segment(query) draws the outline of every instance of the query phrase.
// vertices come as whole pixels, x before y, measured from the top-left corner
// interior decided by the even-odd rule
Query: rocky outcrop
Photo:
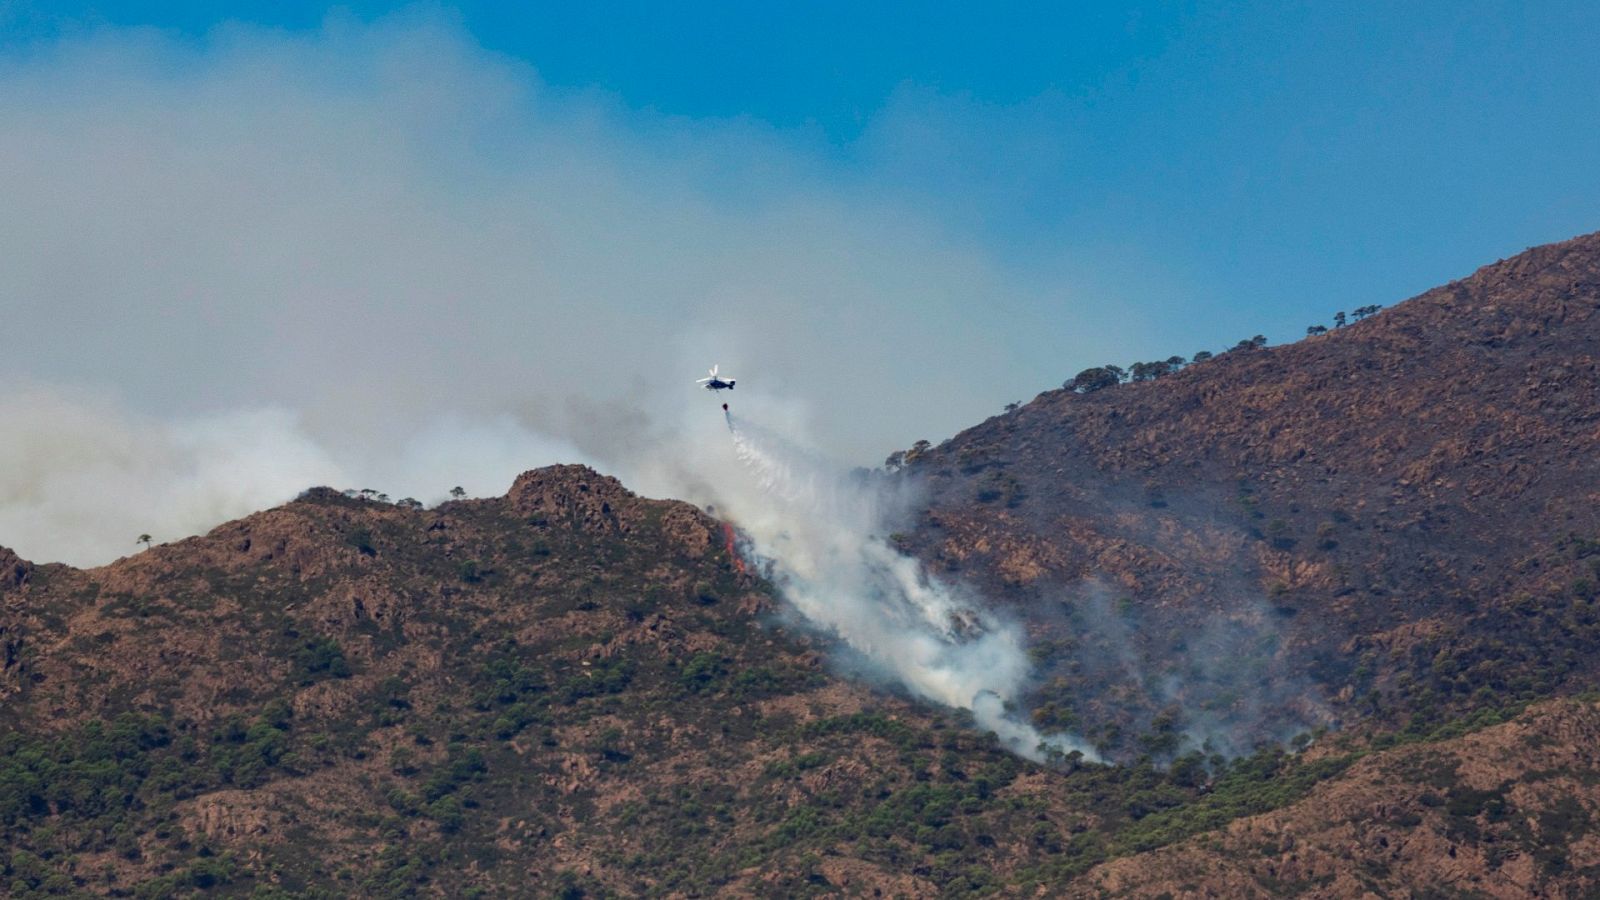
[[[584,465],[559,465],[525,472],[516,479],[506,497],[513,510],[536,524],[560,524],[588,531],[626,532],[633,526],[632,517],[625,512],[637,497],[613,477],[603,475]]]
[[[0,547],[0,592],[18,590],[26,584],[33,570],[32,564],[22,559],[12,551],[4,547]]]

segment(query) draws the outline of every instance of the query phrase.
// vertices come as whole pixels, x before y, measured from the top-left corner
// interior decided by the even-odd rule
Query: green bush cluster
[[[230,854],[214,855],[207,846],[192,847],[171,822],[171,810],[176,801],[229,784],[248,786],[262,781],[288,758],[289,711],[285,703],[270,704],[256,718],[230,717],[203,737],[158,715],[126,713],[110,721],[92,720],[53,736],[13,731],[0,734],[0,840],[11,849],[0,872],[0,885],[17,897],[81,892],[84,875],[64,872],[74,853],[113,850],[129,860],[141,859],[150,836],[160,841],[166,855],[192,853],[194,857],[133,888],[133,896],[163,897],[230,884],[236,879],[237,863]]]
[[[300,642],[292,651],[291,658],[300,676],[300,683],[305,686],[327,678],[345,678],[351,675],[352,671],[339,643],[331,637],[320,636]]]

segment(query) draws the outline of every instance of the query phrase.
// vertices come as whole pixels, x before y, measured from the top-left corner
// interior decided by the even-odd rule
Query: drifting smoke
[[[978,726],[995,733],[1007,748],[1033,759],[1076,751],[1096,759],[1091,747],[1065,734],[1044,735],[1009,712],[1007,702],[1019,697],[1030,676],[1030,665],[1020,630],[930,576],[916,560],[897,551],[881,535],[887,498],[862,483],[833,476],[822,463],[771,432],[728,415],[726,419],[737,458],[759,489],[761,504],[735,503],[734,516],[785,598],[809,624],[839,638],[871,667],[923,699],[971,712]]]
[[[25,556],[44,561],[103,562],[134,551],[134,537],[146,532],[163,541],[283,501],[309,485],[333,481],[338,466],[298,429],[292,416],[280,409],[247,410],[167,424],[125,413],[103,398],[33,387],[0,393],[0,421],[27,424],[0,430],[0,536]]]
[[[555,462],[591,462],[646,494],[718,504],[748,532],[798,613],[918,696],[966,710],[1024,755],[1084,748],[1068,737],[1042,737],[1008,712],[1031,676],[1019,629],[933,580],[880,535],[898,498],[848,482],[777,434],[805,434],[858,459],[922,433],[946,433],[1059,374],[1060,359],[1100,352],[1124,306],[1073,303],[1071,259],[1021,268],[948,219],[949,173],[935,171],[922,190],[883,187],[925,160],[943,100],[906,94],[877,116],[853,164],[819,152],[808,137],[749,122],[679,120],[628,109],[614,98],[547,87],[524,65],[489,54],[444,18],[422,11],[368,25],[336,16],[319,32],[289,33],[231,26],[198,43],[112,28],[4,58],[0,77],[0,188],[10,227],[0,227],[0,315],[8,342],[0,358],[0,541],[31,560],[100,565],[132,550],[138,534],[171,541],[289,499],[311,485],[374,489],[431,503],[459,483],[472,495],[500,494],[519,471]],[[693,373],[728,346],[762,362],[761,381],[789,397],[854,398],[803,410],[740,388],[783,425],[771,434],[741,422],[730,444],[704,407],[674,415],[688,382],[662,386],[662,372]],[[85,394],[112,384],[122,396]]]
[[[1242,579],[1220,592],[1216,605],[1165,609],[1114,602],[1110,586],[1094,580],[1046,596],[1064,595],[1064,615],[1054,622],[1046,611],[1052,604],[1041,598],[1031,623],[1062,653],[1055,659],[1042,661],[1037,675],[1044,683],[1067,675],[1087,735],[1107,737],[1100,748],[1107,756],[1132,756],[1141,751],[1173,756],[1193,751],[1235,759],[1268,744],[1283,744],[1314,729],[1338,724],[1306,670],[1307,658],[1293,648],[1271,610]],[[1145,743],[1169,728],[1171,743],[1157,750]],[[1115,726],[1118,740],[1107,736],[1106,726]]]
[[[900,149],[920,157],[923,142],[874,141],[868,157],[853,165],[807,136],[750,121],[684,119],[631,108],[602,92],[547,86],[528,65],[483,49],[445,11],[420,8],[369,23],[335,12],[321,29],[293,32],[231,24],[195,41],[142,29],[97,28],[0,55],[0,327],[0,398],[14,398],[18,380],[51,385],[61,407],[41,393],[9,405],[0,436],[0,542],[33,560],[101,565],[129,551],[140,532],[171,541],[287,498],[318,482],[428,500],[458,483],[474,494],[499,494],[523,468],[589,459],[618,475],[676,440],[632,411],[668,409],[685,386],[662,373],[696,374],[729,347],[760,363],[764,383],[821,399],[858,391],[851,405],[817,403],[813,431],[824,445],[856,458],[877,458],[916,432],[948,433],[1058,373],[1065,332],[1107,331],[1047,322],[1070,305],[1062,272],[1021,270],[929,209],[948,195],[944,177],[927,194],[882,188]],[[873,119],[891,137],[895,118],[924,119],[920,104],[898,104]],[[70,392],[114,387],[114,398],[82,402]]]
[[[148,532],[158,543],[179,539],[291,499],[309,486],[368,487],[429,502],[444,499],[452,486],[461,485],[474,495],[501,493],[517,473],[538,465],[586,459],[567,443],[547,438],[502,415],[462,421],[445,415],[426,425],[390,435],[331,435],[308,427],[302,417],[282,407],[266,406],[169,420],[137,415],[105,395],[0,380],[0,421],[14,425],[0,428],[0,543],[33,560],[96,566],[135,551],[135,537]]]

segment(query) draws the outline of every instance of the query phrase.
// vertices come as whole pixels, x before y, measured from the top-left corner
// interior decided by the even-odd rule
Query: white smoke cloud
[[[32,336],[0,358],[0,373],[68,383],[116,383],[151,412],[275,404],[316,413],[359,405],[417,409],[549,410],[569,395],[636,396],[636,386],[720,361],[813,397],[857,391],[850,415],[829,409],[820,423],[831,445],[877,455],[915,439],[923,429],[954,429],[1040,382],[1000,365],[1018,335],[1039,335],[1019,309],[996,321],[993,302],[1026,295],[976,242],[947,232],[909,200],[888,198],[840,171],[800,137],[746,122],[690,122],[629,110],[605,96],[546,89],[528,67],[484,51],[446,22],[419,15],[369,25],[336,24],[308,35],[226,28],[199,45],[115,30],[66,41],[0,67],[0,194],[8,201],[0,235],[0,298],[7,326]],[[678,366],[688,347],[696,368]]]
[[[227,26],[196,42],[139,30],[101,29],[0,54],[0,328],[0,388],[19,379],[56,388],[0,427],[6,452],[67,437],[53,421],[86,415],[83,408],[41,409],[41,402],[87,390],[112,399],[95,406],[109,431],[83,450],[30,456],[30,474],[0,502],[0,542],[34,558],[98,564],[123,551],[109,536],[131,523],[165,537],[205,530],[252,502],[282,499],[320,479],[423,498],[435,482],[460,482],[480,494],[504,491],[486,475],[541,464],[577,444],[567,461],[639,456],[643,434],[670,441],[678,395],[712,361],[786,396],[801,399],[808,431],[833,451],[867,464],[922,437],[938,438],[1061,376],[1075,336],[1053,341],[1028,311],[1065,309],[1059,279],[1046,288],[995,261],[979,239],[944,228],[935,206],[873,184],[892,152],[879,145],[863,170],[814,145],[814,138],[745,121],[690,121],[631,109],[599,93],[548,89],[527,65],[484,51],[444,16],[416,11],[369,24],[333,18],[323,29],[300,33]],[[162,460],[170,473],[209,456],[180,448],[180,436],[203,426],[243,440],[221,477],[195,477],[185,501],[158,490],[178,477],[148,479],[149,490],[107,490],[77,459],[97,453],[116,479],[137,484],[142,460]],[[438,463],[431,478],[407,482],[395,468],[408,455]],[[1031,340],[1050,373],[1029,375],[1014,349]],[[103,448],[129,443],[112,466]]]
[[[1085,742],[1065,734],[1043,735],[1009,711],[1006,703],[1020,700],[1031,670],[1021,629],[928,573],[917,560],[894,549],[884,534],[895,499],[878,486],[843,476],[776,433],[731,415],[726,418],[734,453],[743,470],[723,470],[713,491],[721,512],[739,524],[786,600],[807,623],[840,639],[879,672],[924,700],[971,711],[978,726],[995,733],[1012,751],[1040,760],[1052,751],[1098,758]]]
[[[374,487],[397,499],[409,495],[430,503],[442,499],[458,484],[474,494],[501,493],[517,473],[536,465],[585,460],[571,445],[540,436],[504,417],[467,423],[445,418],[379,446],[318,440],[295,413],[284,408],[264,407],[169,419],[137,415],[107,395],[0,381],[0,421],[21,426],[0,428],[0,542],[27,558],[92,566],[136,551],[135,538],[148,533],[157,543],[180,539],[218,524],[287,501],[309,486]]]
[[[1047,332],[1027,320],[1043,289],[996,266],[979,242],[941,228],[936,207],[874,189],[872,177],[790,135],[749,122],[687,122],[629,110],[605,96],[548,90],[527,67],[485,52],[436,15],[415,13],[369,25],[336,20],[313,34],[223,28],[197,44],[137,31],[98,31],[0,60],[0,321],[10,336],[0,369],[0,538],[28,559],[95,565],[134,551],[139,534],[174,541],[325,484],[435,502],[457,483],[476,496],[502,493],[519,471],[555,462],[590,462],[648,493],[716,503],[754,539],[798,616],[839,638],[881,675],[930,701],[966,710],[1020,753],[1084,748],[1064,736],[1041,736],[1006,710],[1029,678],[1020,630],[931,578],[881,535],[894,498],[843,484],[834,467],[795,451],[802,434],[863,462],[975,420],[1034,384],[1008,351]],[[738,397],[776,427],[731,441],[693,378],[713,361],[742,378]],[[870,166],[893,166],[879,141]]]
[[[334,480],[338,466],[297,427],[291,414],[281,409],[255,409],[168,423],[130,414],[102,397],[12,385],[0,395],[0,421],[11,425],[0,430],[0,536],[25,556],[43,560],[103,562],[134,551],[136,537],[145,532],[160,540],[186,536],[200,528],[283,501],[309,485]]]
[[[0,386],[0,420],[29,422],[29,428],[0,430],[0,533],[9,534],[24,557],[101,562],[131,552],[140,533],[164,542],[283,501],[309,486],[368,487],[433,503],[457,483],[475,494],[499,493],[518,472],[535,465],[587,458],[572,445],[537,434],[509,417],[466,419],[448,415],[420,430],[384,436],[377,444],[314,438],[300,417],[282,408],[259,408],[167,421],[130,414],[108,396],[14,383]],[[888,542],[885,529],[909,499],[852,476],[773,429],[717,417],[715,397],[682,403],[679,415],[655,424],[655,439],[616,445],[599,464],[638,488],[708,504],[739,525],[794,611],[806,624],[840,639],[875,674],[928,701],[973,712],[974,721],[1016,752],[1037,759],[1077,751],[1096,759],[1092,748],[1071,735],[1041,734],[1007,708],[1029,684],[1030,668],[1021,630],[935,578]],[[768,411],[793,435],[805,431],[805,408],[754,390],[740,399]]]

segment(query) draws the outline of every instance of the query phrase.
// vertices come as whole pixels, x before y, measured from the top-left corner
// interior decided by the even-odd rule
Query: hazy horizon
[[[437,500],[453,485],[499,494],[518,471],[554,462],[587,462],[626,476],[651,454],[693,454],[697,416],[717,416],[717,400],[692,384],[714,362],[741,380],[732,397],[844,466],[871,465],[919,439],[940,440],[1093,365],[1218,350],[1259,331],[1280,344],[1353,305],[1393,302],[1524,247],[1593,229],[1600,176],[1581,164],[1600,143],[1600,126],[1569,115],[1595,103],[1592,59],[1519,58],[1518,50],[1568,38],[1581,8],[1538,15],[1485,9],[1498,31],[1456,9],[1435,26],[1397,13],[1366,32],[1298,10],[1280,32],[1271,9],[1166,11],[1114,6],[1081,18],[929,15],[925,57],[882,21],[885,44],[827,44],[834,75],[813,74],[788,22],[752,31],[750,51],[771,42],[773,70],[795,80],[787,93],[676,57],[639,56],[655,20],[502,22],[478,5],[323,12],[242,7],[235,21],[119,3],[59,12],[24,3],[0,9],[0,191],[0,316],[12,338],[0,366],[0,543],[34,559],[94,563],[133,551],[138,533],[175,540],[323,483]],[[1517,109],[1512,125],[1472,145],[1444,137],[1478,129],[1441,116]],[[677,53],[737,23],[685,13]],[[1467,82],[1456,67],[1471,47],[1482,63]]]

